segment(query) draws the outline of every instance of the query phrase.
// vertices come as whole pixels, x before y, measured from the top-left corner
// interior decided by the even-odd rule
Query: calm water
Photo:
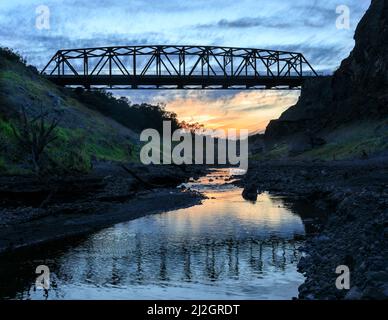
[[[283,200],[265,193],[261,194],[255,204],[241,198],[241,189],[224,183],[229,170],[217,170],[194,183],[189,183],[187,187],[199,190],[205,193],[209,199],[203,201],[202,205],[145,217],[108,228],[82,239],[74,240],[69,243],[41,248],[0,261],[1,281],[0,294],[1,298],[22,299],[290,299],[298,294],[297,288],[305,278],[295,270],[300,254],[297,249],[303,242],[294,240],[294,235],[303,235],[305,231],[301,218],[290,209]],[[34,289],[34,268],[41,264],[49,266],[51,273],[51,288],[47,293]]]

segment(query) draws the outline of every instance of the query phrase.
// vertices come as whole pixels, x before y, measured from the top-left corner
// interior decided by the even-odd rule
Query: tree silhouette
[[[28,151],[31,155],[33,165],[35,173],[40,174],[41,172],[41,157],[47,146],[55,140],[57,139],[55,129],[60,122],[60,118],[53,118],[50,122],[48,119],[50,112],[46,111],[44,112],[42,106],[39,115],[33,118],[28,118],[25,107],[23,105],[20,116],[20,128],[18,131],[13,125],[12,127],[13,133],[20,145]]]

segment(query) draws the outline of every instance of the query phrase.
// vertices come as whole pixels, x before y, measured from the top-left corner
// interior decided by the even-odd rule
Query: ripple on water
[[[294,236],[304,234],[304,228],[301,218],[283,205],[283,200],[266,193],[261,194],[255,203],[245,201],[241,196],[242,190],[230,184],[224,184],[230,173],[227,169],[214,171],[196,181],[188,183],[185,187],[201,191],[208,197],[203,204],[184,209],[144,217],[99,231],[83,240],[52,252],[41,253],[24,261],[24,265],[34,265],[38,262],[50,260],[53,285],[48,294],[48,299],[250,299],[290,299],[297,294],[297,288],[303,281],[303,276],[297,272],[296,266],[300,256],[298,249],[302,242],[294,240]],[[24,284],[15,286],[15,294],[9,297],[40,299],[45,297],[42,292],[34,290],[28,277]],[[23,279],[23,268],[18,274]]]

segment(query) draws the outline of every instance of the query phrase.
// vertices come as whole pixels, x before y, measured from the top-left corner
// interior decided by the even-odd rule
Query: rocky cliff
[[[355,46],[349,57],[342,61],[341,65],[332,77],[319,78],[306,82],[302,89],[301,96],[297,104],[285,111],[278,120],[272,120],[265,131],[265,139],[270,144],[277,143],[282,140],[306,137],[309,139],[326,135],[337,128],[349,124],[359,123],[361,121],[378,121],[386,119],[388,114],[388,74],[387,70],[388,58],[388,0],[373,0],[370,7],[356,29],[355,38]]]

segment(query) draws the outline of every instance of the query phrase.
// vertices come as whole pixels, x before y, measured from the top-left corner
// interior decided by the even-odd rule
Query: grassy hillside
[[[100,160],[125,161],[134,161],[139,148],[137,144],[137,134],[128,128],[103,115],[80,102],[76,94],[71,90],[55,86],[40,76],[33,67],[27,67],[19,56],[5,49],[0,49],[0,174],[27,174],[31,172],[31,157],[28,151],[18,143],[13,129],[20,130],[20,115],[23,108],[29,118],[37,117],[42,111],[47,112],[47,121],[54,117],[60,119],[59,125],[55,130],[56,140],[51,143],[44,154],[45,167],[56,172],[86,172],[91,169],[93,159]]]
[[[283,159],[291,157],[295,159],[306,160],[335,160],[358,159],[365,157],[377,157],[383,155],[388,155],[388,120],[363,121],[355,122],[349,124],[345,124],[336,128],[322,132],[322,137],[327,142],[324,145],[313,148],[304,143],[305,150],[300,150],[296,153],[293,149],[294,140],[299,139],[292,136],[277,143],[272,145],[263,152],[255,153],[251,158],[256,160],[267,159]]]
[[[388,120],[383,120],[381,121],[370,121],[358,122],[342,126],[324,135],[328,143],[323,146],[307,151],[299,157],[305,157],[314,159],[333,160],[350,159],[384,155],[388,155]]]

